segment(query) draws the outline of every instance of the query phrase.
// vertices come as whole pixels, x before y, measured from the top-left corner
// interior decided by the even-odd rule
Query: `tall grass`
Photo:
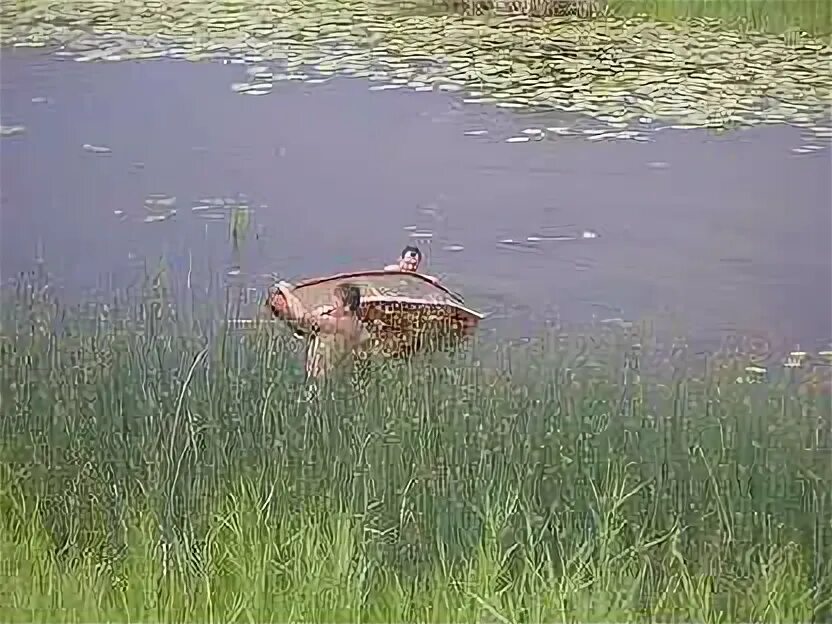
[[[832,33],[832,4],[824,0],[426,0],[451,11],[477,14],[493,11],[524,14],[543,17],[570,15],[585,17],[593,17],[610,15],[624,17],[643,15],[661,21],[675,21],[693,19],[707,19],[716,20],[724,27],[741,30],[750,30],[781,34],[793,34],[803,32],[819,37],[828,38]]]
[[[714,18],[733,28],[745,29],[782,34],[803,31],[815,36],[827,38],[832,34],[832,4],[823,0],[608,0],[610,9],[616,15],[627,16],[646,14],[656,19],[668,21],[693,18]]]
[[[103,313],[89,323],[36,289],[25,288],[6,300],[0,338],[2,466],[0,470],[0,618],[5,622],[157,621],[500,622],[664,620],[805,622],[828,616],[832,591],[832,462],[828,398],[797,392],[794,381],[737,384],[744,362],[711,359],[700,376],[676,353],[665,380],[643,374],[645,349],[620,336],[591,352],[557,340],[534,341],[504,369],[489,369],[467,354],[374,367],[361,393],[340,386],[327,389],[318,402],[300,403],[301,377],[296,341],[271,325],[242,333],[183,320],[152,298],[124,307],[118,320]]]

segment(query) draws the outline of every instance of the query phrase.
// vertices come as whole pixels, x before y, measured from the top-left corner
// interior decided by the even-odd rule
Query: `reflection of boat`
[[[340,274],[303,281],[295,285],[293,291],[307,309],[323,311],[331,309],[334,289],[339,284],[348,282],[359,287],[362,296],[359,314],[373,337],[375,348],[390,356],[405,356],[420,350],[440,349],[472,334],[485,315],[464,306],[458,295],[428,277],[412,272],[381,270],[366,271]],[[285,298],[276,290],[269,298],[269,306],[276,317],[285,320]],[[303,333],[294,322],[288,322],[298,335]]]

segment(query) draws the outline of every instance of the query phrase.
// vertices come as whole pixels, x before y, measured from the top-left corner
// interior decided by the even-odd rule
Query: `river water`
[[[425,271],[441,276],[476,307],[492,314],[491,324],[509,320],[524,327],[553,316],[576,321],[674,314],[691,334],[711,341],[739,330],[790,346],[822,346],[832,335],[832,207],[829,146],[807,154],[792,151],[803,143],[799,129],[786,125],[760,126],[717,135],[707,130],[663,130],[646,141],[593,141],[571,136],[522,143],[505,142],[525,129],[563,124],[564,118],[522,115],[487,105],[462,105],[456,94],[439,92],[371,91],[363,78],[334,78],[318,86],[288,80],[266,96],[240,96],[229,85],[245,79],[245,67],[217,62],[192,63],[172,60],[78,63],[38,51],[4,50],[0,61],[3,126],[22,125],[26,131],[1,139],[2,275],[5,281],[28,269],[41,253],[58,286],[70,294],[133,283],[149,259],[165,255],[176,273],[196,289],[209,273],[234,276],[254,288],[263,288],[270,272],[291,279],[379,266],[394,260],[403,245],[414,242],[426,252]],[[238,258],[231,253],[228,210],[202,210],[204,198],[229,198],[252,208],[245,248]]]

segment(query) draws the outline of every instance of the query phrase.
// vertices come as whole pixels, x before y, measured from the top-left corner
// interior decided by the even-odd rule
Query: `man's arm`
[[[298,298],[290,291],[291,285],[285,282],[280,282],[277,286],[277,288],[285,298],[287,306],[287,317],[314,331],[320,331],[326,333],[336,333],[339,328],[338,319],[330,317],[324,314],[316,312],[309,312]]]

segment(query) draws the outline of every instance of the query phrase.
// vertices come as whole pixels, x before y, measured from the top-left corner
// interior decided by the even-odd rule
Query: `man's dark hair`
[[[357,312],[360,304],[360,291],[358,287],[351,283],[340,283],[335,289],[335,293],[344,303],[347,309],[348,309],[352,312]]]
[[[410,253],[415,254],[420,261],[422,258],[422,254],[418,247],[409,245],[402,250],[400,257],[404,258],[406,256]]]

